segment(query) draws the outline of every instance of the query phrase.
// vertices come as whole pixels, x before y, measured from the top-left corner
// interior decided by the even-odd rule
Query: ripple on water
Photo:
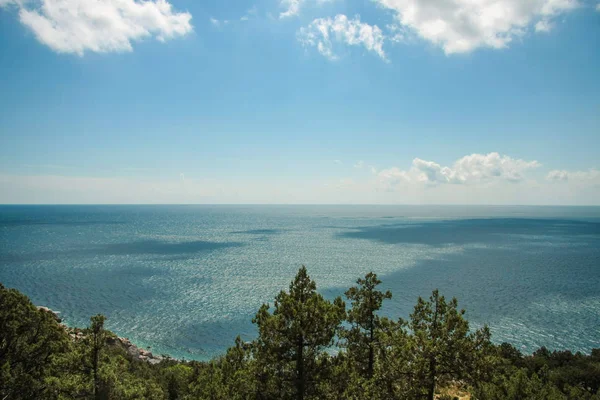
[[[256,334],[250,320],[260,305],[287,287],[301,264],[306,265],[321,291],[328,297],[339,295],[368,271],[376,271],[394,295],[383,311],[394,317],[407,317],[418,296],[428,296],[434,287],[451,296],[457,296],[474,327],[489,323],[496,341],[508,341],[529,352],[540,345],[586,351],[599,345],[600,237],[599,210],[566,209],[370,207],[125,207],[111,207],[33,208],[0,207],[0,282],[20,289],[36,302],[60,311],[67,324],[83,326],[92,314],[103,313],[108,316],[108,327],[144,346],[152,346],[153,351],[178,357],[205,359],[225,351],[238,333],[248,340]]]

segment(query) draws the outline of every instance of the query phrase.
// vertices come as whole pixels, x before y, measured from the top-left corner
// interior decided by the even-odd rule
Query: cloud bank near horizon
[[[377,169],[361,160],[345,169],[345,175],[330,179],[309,178],[292,182],[284,176],[272,181],[257,180],[221,181],[211,178],[197,178],[182,172],[174,175],[173,179],[155,178],[150,176],[130,178],[47,175],[0,175],[0,184],[5,188],[0,195],[0,203],[61,203],[94,204],[105,203],[128,204],[150,203],[161,204],[215,204],[219,203],[298,204],[486,204],[537,205],[600,205],[600,169],[580,171],[551,170],[545,175],[533,176],[543,165],[537,161],[517,159],[494,152],[486,154],[472,154],[461,157],[448,167],[436,162],[415,158],[408,169],[393,167]]]

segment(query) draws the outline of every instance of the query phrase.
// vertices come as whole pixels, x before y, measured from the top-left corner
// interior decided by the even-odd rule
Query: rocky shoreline
[[[110,346],[120,346],[130,356],[135,360],[143,362],[147,362],[154,365],[159,363],[165,359],[161,356],[154,355],[151,351],[139,347],[134,344],[127,338],[115,336],[107,339],[107,344]],[[44,306],[37,306],[38,310],[51,314],[56,321],[66,330],[73,341],[83,340],[85,337],[83,330],[79,328],[72,328],[62,323],[62,319],[60,317],[60,313]]]

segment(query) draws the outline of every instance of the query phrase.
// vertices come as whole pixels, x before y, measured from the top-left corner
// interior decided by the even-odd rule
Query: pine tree
[[[68,346],[68,337],[63,329],[56,320],[55,316],[46,311],[37,309],[26,296],[14,289],[9,289],[0,284],[0,399],[36,399],[43,398],[48,389],[44,381],[53,374],[53,364],[57,355],[67,350]]]
[[[90,344],[90,355],[92,367],[93,388],[94,398],[97,399],[102,399],[101,382],[99,375],[101,350],[105,347],[106,336],[104,328],[105,316],[99,314],[90,318],[89,336]]]
[[[358,286],[350,288],[345,294],[348,299],[352,302],[352,307],[347,314],[347,321],[351,324],[351,329],[344,329],[342,335],[345,340],[344,345],[348,350],[348,354],[350,358],[356,365],[360,375],[368,379],[372,378],[374,369],[376,346],[378,339],[378,334],[382,325],[382,319],[377,313],[380,309],[385,299],[391,299],[392,295],[390,291],[382,292],[376,289],[381,282],[375,273],[371,272],[362,279],[357,280]]]
[[[289,292],[282,291],[276,296],[273,314],[269,313],[269,305],[265,304],[260,309],[253,321],[259,326],[259,337],[257,341],[258,357],[271,363],[270,367],[274,377],[279,398],[295,398],[299,400],[316,396],[316,383],[320,370],[319,359],[326,347],[331,346],[345,313],[345,304],[339,296],[333,303],[324,299],[316,290],[316,284],[310,278],[305,267],[303,265],[289,287]]]
[[[451,380],[469,380],[477,375],[485,351],[489,344],[490,333],[487,327],[470,334],[468,321],[464,317],[465,310],[458,310],[457,300],[453,298],[450,302],[446,302],[444,296],[440,296],[438,290],[434,290],[428,302],[419,297],[412,314],[409,326],[413,333],[410,341],[414,358],[411,362],[415,369],[416,375],[417,390],[425,393],[427,399],[433,400],[438,382],[442,381],[447,382]]]

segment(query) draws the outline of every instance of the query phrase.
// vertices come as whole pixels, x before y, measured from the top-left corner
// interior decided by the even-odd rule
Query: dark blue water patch
[[[492,340],[496,342],[508,341],[519,346],[524,352],[531,352],[542,346],[554,349],[569,349],[588,353],[600,343],[600,330],[594,322],[600,318],[599,310],[589,307],[577,308],[585,303],[597,301],[600,284],[600,247],[577,248],[549,246],[537,252],[531,251],[529,244],[525,242],[522,246],[502,248],[468,248],[457,254],[446,255],[441,259],[421,260],[413,267],[390,274],[378,276],[382,281],[381,290],[392,290],[393,297],[383,307],[382,314],[394,318],[408,319],[418,297],[428,298],[433,290],[437,289],[448,298],[456,297],[459,301],[459,307],[467,309],[467,318],[476,326],[489,325],[494,333]],[[513,328],[505,321],[513,321],[525,328],[528,333],[515,338]],[[322,291],[329,298],[343,294],[347,288],[333,287]],[[588,330],[595,325],[595,330]]]
[[[191,254],[242,246],[244,244],[237,242],[217,242],[201,241],[179,242],[170,242],[155,240],[140,241],[121,243],[113,243],[100,245],[81,251],[85,253],[101,255],[172,255]]]
[[[2,205],[0,208],[0,227],[9,227],[39,225],[44,225],[48,226],[53,225],[75,226],[96,225],[114,225],[125,224],[129,222],[127,218],[131,214],[126,208],[99,206],[76,206],[46,205],[42,206],[36,205],[16,205],[10,206]]]
[[[473,243],[498,243],[499,236],[506,235],[552,236],[556,237],[590,235],[596,236],[600,235],[600,223],[569,220],[539,219],[471,219],[465,220],[437,221],[433,222],[389,224],[360,227],[337,234],[341,238],[363,239],[376,241],[391,244],[424,244],[434,246],[441,246],[453,244],[463,245]]]
[[[83,268],[72,267],[57,268],[52,265],[43,265],[21,266],[19,275],[13,275],[4,283],[10,287],[22,287],[22,280],[28,281],[28,286],[23,292],[29,296],[35,304],[48,306],[57,311],[61,311],[61,316],[73,325],[82,326],[87,325],[90,316],[101,313],[109,318],[116,312],[120,312],[124,310],[134,310],[138,304],[165,295],[159,288],[149,285],[144,282],[147,278],[166,274],[166,270],[135,265],[122,264],[118,267],[111,267]]]
[[[493,341],[497,343],[508,341],[516,345],[524,352],[532,352],[542,345],[552,349],[569,349],[588,353],[598,345],[594,338],[600,338],[600,331],[590,332],[589,328],[598,317],[598,309],[585,313],[580,310],[569,315],[569,311],[555,315],[548,311],[539,311],[535,304],[563,300],[578,304],[596,298],[600,284],[600,247],[576,248],[550,247],[534,253],[530,252],[529,246],[526,242],[522,247],[504,248],[470,248],[457,254],[446,255],[441,259],[422,260],[410,268],[378,277],[382,280],[381,290],[392,290],[393,298],[385,303],[381,315],[395,319],[399,318],[408,319],[419,296],[427,299],[435,288],[449,299],[455,296],[459,301],[459,306],[467,310],[467,317],[474,328],[488,324],[493,332]],[[208,359],[209,355],[222,354],[225,348],[232,345],[236,336],[240,333],[244,340],[251,340],[257,336],[256,328],[251,321],[254,314],[247,314],[213,323],[194,323],[184,326],[176,336],[174,343],[183,343],[199,359]],[[322,287],[317,280],[318,291],[331,300],[340,295],[351,306],[343,294],[349,287]],[[506,320],[516,320],[532,332],[515,339],[512,327],[506,325]],[[273,298],[267,302],[273,305]],[[563,337],[558,340],[552,336]]]
[[[54,220],[9,220],[0,220],[0,227],[14,227],[21,226],[40,225],[57,226],[55,225],[74,226],[101,225],[112,225],[127,224],[123,221],[98,220],[84,221]]]
[[[243,246],[243,244],[238,242],[213,242],[205,241],[171,242],[155,240],[102,244],[84,248],[79,248],[67,250],[32,252],[22,253],[0,252],[0,263],[13,263],[65,259],[81,257],[112,256],[145,255],[171,256],[172,261],[187,259],[192,255],[235,247]]]
[[[0,252],[0,264],[2,265],[6,265],[14,263],[20,263],[30,261],[32,258],[30,254],[18,254],[14,253]]]
[[[199,360],[209,360],[217,355],[224,354],[227,348],[233,346],[237,335],[244,341],[253,341],[257,336],[257,326],[251,322],[255,314],[232,317],[210,322],[192,323],[178,327],[177,331],[173,333],[169,341],[172,345],[176,358],[181,354],[188,354],[191,358]]]
[[[230,232],[233,234],[241,234],[260,235],[273,235],[281,233],[283,231],[280,229],[250,229],[252,230],[236,231]]]

